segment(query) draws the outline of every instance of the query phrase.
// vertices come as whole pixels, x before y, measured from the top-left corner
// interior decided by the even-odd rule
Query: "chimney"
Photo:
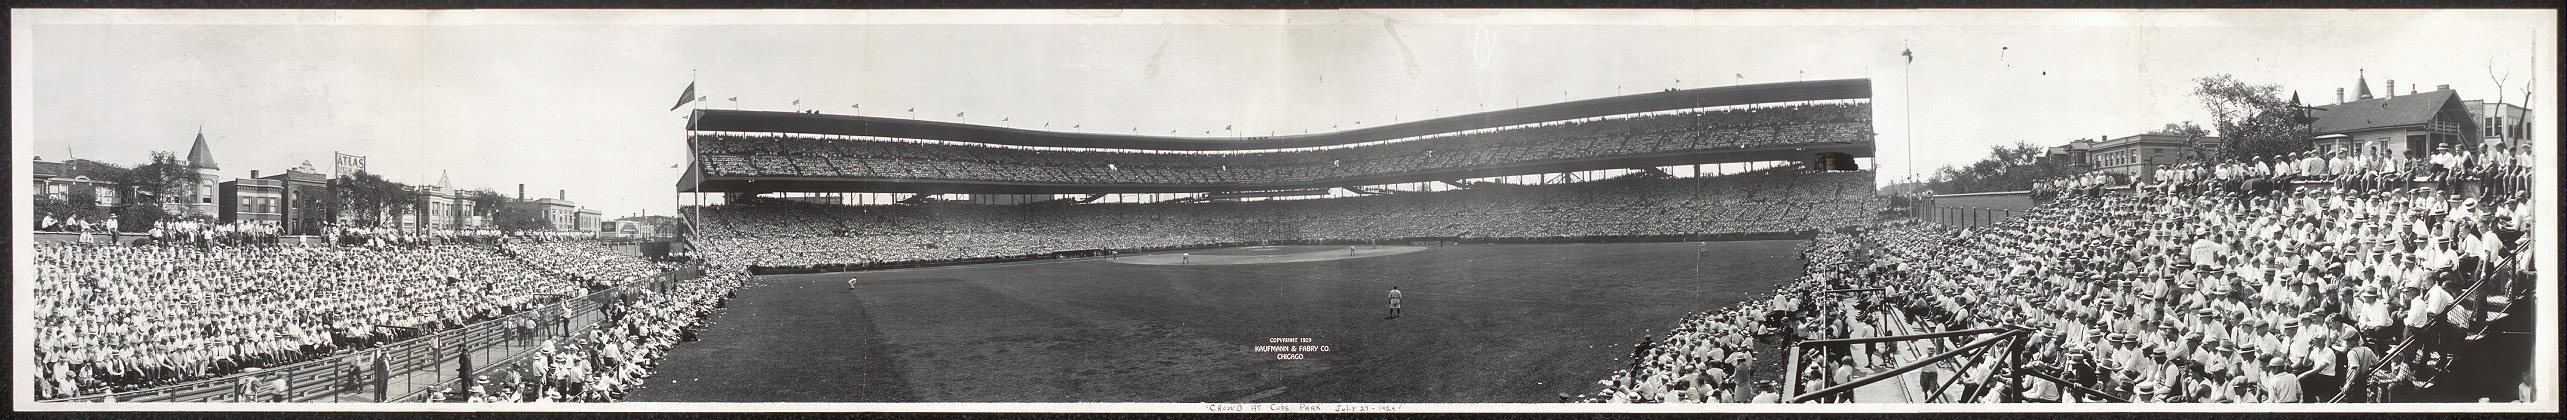
[[[2437,91],[2450,91],[2451,89],[2450,85],[2446,84],[2437,85]]]
[[[260,178],[260,171],[253,168],[250,172],[250,179],[256,179]]]
[[[2344,88],[2340,87],[2336,89],[2336,104],[2340,104],[2344,103],[2345,92]]]
[[[2394,79],[2387,79],[2385,82],[2385,86],[2384,93],[2388,96],[2396,96],[2395,83]]]
[[[520,183],[522,184],[518,184],[518,189],[517,200],[521,201],[525,200],[525,184]]]
[[[566,195],[566,189],[564,190],[557,190],[557,194],[558,194],[557,198],[561,200],[567,200]]]

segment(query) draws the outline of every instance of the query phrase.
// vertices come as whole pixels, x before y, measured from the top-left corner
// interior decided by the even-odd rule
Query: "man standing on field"
[[[1398,317],[1400,312],[1402,294],[1395,285],[1388,293],[1388,303],[1389,315],[1384,318],[1386,319]]]

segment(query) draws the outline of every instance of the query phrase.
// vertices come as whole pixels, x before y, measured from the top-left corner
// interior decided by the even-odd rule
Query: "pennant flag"
[[[705,95],[707,96],[698,96],[696,100],[697,101],[708,101],[710,100],[709,95]]]
[[[958,117],[963,117],[965,114],[965,112],[959,112],[955,115]]]
[[[855,104],[850,106],[852,107],[850,108],[856,108],[860,109],[861,108],[860,104]]]
[[[739,99],[739,97],[735,96],[727,99],[732,102],[737,102]]]
[[[691,82],[682,93],[681,98],[670,110],[674,110],[679,108],[690,102],[696,98],[695,91],[695,83]]]
[[[1232,130],[1233,125],[1225,125],[1224,130]]]
[[[1005,122],[1009,121],[1013,118],[1011,117],[1003,117],[1001,121],[1001,122]]]
[[[1735,73],[1733,74],[1738,78],[1743,79],[1743,74]]]
[[[909,112],[915,112],[915,108],[913,107],[906,110]]]
[[[1906,58],[1906,62],[1912,64],[1914,60],[1912,49],[1903,48],[1901,55]]]
[[[1084,124],[1077,124],[1072,127],[1074,128],[1079,128]]]
[[[1049,121],[1045,122],[1043,126],[1045,127],[1049,127],[1051,124]]]
[[[794,105],[799,105],[799,99],[798,99],[791,101],[791,104]]]

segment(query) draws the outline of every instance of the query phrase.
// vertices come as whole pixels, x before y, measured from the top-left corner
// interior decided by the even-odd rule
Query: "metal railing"
[[[2378,361],[2367,366],[2360,366],[2343,376],[2345,383],[2327,403],[2342,403],[2352,393],[2344,392],[2358,386],[2365,386],[2371,376],[2395,363],[2407,363],[2400,360],[2408,352],[2418,350],[2424,343],[2418,340],[2423,335],[2411,335],[2381,355]],[[2488,312],[2484,307],[2484,290],[2495,278],[2480,278],[2453,300],[2451,306],[2473,305],[2468,308],[2473,326],[2454,326],[2462,334],[2472,333],[2471,328],[2488,328],[2485,318]],[[2452,306],[2435,310],[2434,319],[2447,322],[2444,318]],[[2485,273],[2486,268],[2482,268],[2480,273]]]

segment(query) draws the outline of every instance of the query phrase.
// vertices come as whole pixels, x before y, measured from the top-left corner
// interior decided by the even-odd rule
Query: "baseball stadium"
[[[1872,172],[1850,169],[1872,153],[1870,81],[1854,79],[1666,91],[1469,114],[1320,134],[1239,138],[1199,138],[1061,133],[862,116],[722,110],[697,110],[689,136],[696,166],[677,185],[682,193],[719,194],[723,204],[687,208],[700,221],[692,249],[709,261],[742,263],[765,275],[709,323],[704,344],[671,352],[655,381],[632,391],[633,401],[1279,402],[1550,402],[1595,390],[1594,377],[1616,369],[1639,338],[1694,310],[1756,299],[1800,271],[1793,258],[1807,237],[1880,218]],[[901,193],[883,206],[812,203],[836,193]],[[1383,296],[1395,287],[1403,293],[1401,313],[1391,317]]]
[[[2216,161],[2167,166],[2151,178],[2079,176],[2042,183],[1998,219],[1941,218],[1930,193],[1883,193],[1876,178],[1871,80],[1843,79],[1669,90],[1477,112],[1324,133],[1210,137],[1102,134],[818,112],[692,109],[682,132],[689,163],[675,185],[684,231],[650,240],[331,229],[311,237],[226,225],[158,224],[135,242],[55,239],[35,245],[36,393],[46,402],[933,402],[1826,403],[2337,403],[2514,401],[2531,396],[2533,287],[2531,161],[2478,159],[2415,167]]]

